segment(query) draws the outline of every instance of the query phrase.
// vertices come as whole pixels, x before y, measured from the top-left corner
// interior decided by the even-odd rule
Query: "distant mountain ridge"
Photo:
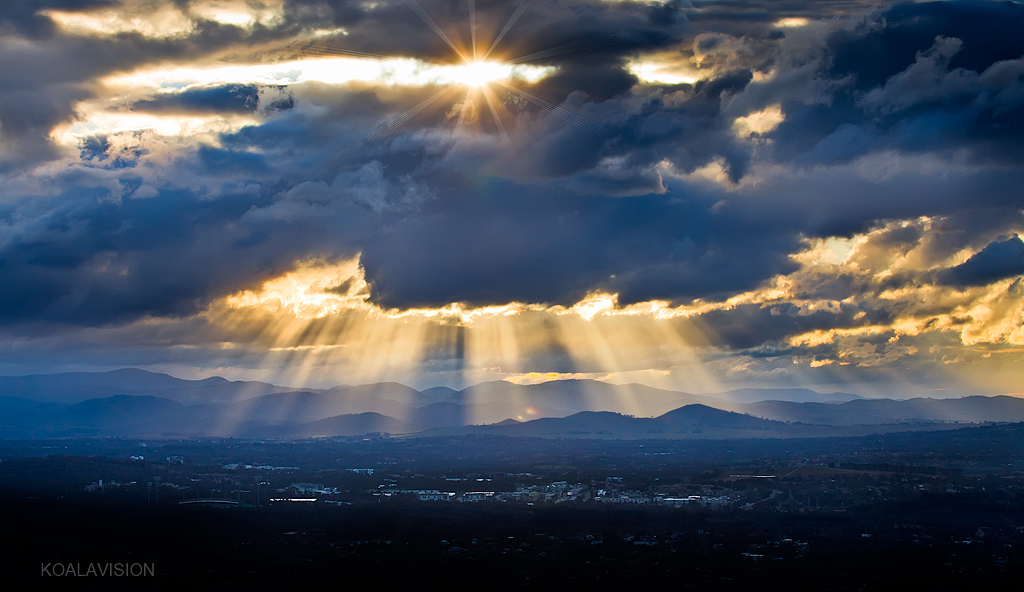
[[[959,422],[979,422],[996,421],[1017,422],[1024,421],[1024,399],[1007,396],[970,396],[956,399],[939,399],[917,398],[900,401],[885,399],[863,399],[837,404],[807,403],[797,403],[782,401],[763,401],[745,406],[745,412],[764,418],[803,423],[835,426],[909,423],[925,421]]]
[[[744,389],[701,395],[665,390],[638,384],[617,385],[591,380],[571,380],[522,385],[499,381],[478,384],[459,391],[444,386],[419,391],[396,382],[319,389],[300,389],[257,382],[231,381],[218,377],[190,381],[134,368],[109,372],[0,377],[0,438],[103,436],[173,437],[186,436],[303,437],[357,435],[370,432],[413,434],[474,430],[574,437],[668,437],[660,434],[704,434],[746,434],[750,437],[787,437],[807,433],[828,435],[826,427],[841,431],[856,426],[891,426],[954,422],[1024,421],[1024,400],[1011,397],[967,397],[960,399],[865,399],[849,393],[822,394],[808,389]],[[709,425],[710,418],[733,423]]]
[[[21,398],[45,402],[75,403],[90,399],[124,394],[161,396],[184,403],[216,402],[233,401],[271,393],[298,390],[255,381],[229,381],[218,376],[199,380],[178,379],[169,375],[131,368],[93,373],[80,372],[40,375],[12,376],[0,376],[0,396]]]
[[[609,412],[582,412],[563,418],[544,418],[520,423],[504,422],[497,424],[434,429],[423,432],[423,436],[445,436],[482,434],[518,437],[610,439],[685,439],[800,438],[863,435],[883,432],[952,429],[959,426],[951,424],[921,423],[910,425],[851,426],[841,428],[790,423],[763,419],[692,403],[654,418],[640,418]]]
[[[855,394],[836,392],[826,394],[803,388],[766,389],[743,388],[705,396],[717,399],[726,400],[735,403],[743,403],[748,404],[768,400],[780,400],[801,403],[812,402],[817,403],[836,403],[863,399],[863,397]]]

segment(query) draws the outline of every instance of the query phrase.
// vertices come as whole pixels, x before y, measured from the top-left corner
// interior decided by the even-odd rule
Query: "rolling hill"
[[[963,423],[1024,421],[1024,398],[967,396],[959,399],[865,399],[845,393],[824,394],[804,389],[746,389],[703,395],[663,390],[637,384],[617,385],[591,380],[567,380],[520,386],[505,381],[483,383],[458,391],[444,386],[419,391],[395,382],[316,389],[297,389],[256,382],[233,382],[217,377],[200,380],[185,380],[141,370],[127,369],[112,372],[0,377],[0,438],[27,438],[93,436],[180,437],[205,436],[300,437],[323,435],[345,436],[371,432],[411,434],[484,433],[549,437],[794,437],[802,435],[845,435]]]

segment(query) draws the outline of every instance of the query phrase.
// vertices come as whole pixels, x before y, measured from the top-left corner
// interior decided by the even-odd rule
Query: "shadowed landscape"
[[[440,578],[461,589],[517,589],[542,584],[610,590],[655,585],[741,589],[801,572],[796,588],[847,590],[898,585],[950,588],[976,585],[1013,586],[1024,564],[1024,423],[1018,421],[1020,399],[1005,397],[893,400],[789,390],[747,390],[698,396],[631,385],[570,381],[523,386],[493,383],[468,388],[419,391],[393,383],[311,390],[211,379],[192,381],[136,370],[104,373],[1,378],[18,397],[4,397],[7,439],[0,441],[0,497],[11,516],[7,529],[14,563],[32,577],[83,571],[113,561],[153,571],[151,586],[167,590],[198,581],[227,587],[318,582],[338,571],[384,572],[389,586],[413,586],[425,578]],[[492,414],[531,408],[538,418],[470,424],[475,400]],[[648,418],[610,411],[583,410],[617,403],[671,410]],[[220,403],[195,403],[205,390]],[[787,419],[757,418],[759,409]]]
[[[867,399],[844,393],[823,394],[804,389],[749,389],[699,395],[662,390],[636,384],[616,385],[590,380],[570,380],[527,385],[498,382],[481,384],[464,389],[427,389],[422,392],[393,382],[323,389],[296,389],[255,382],[232,382],[216,377],[197,381],[176,379],[167,375],[128,369],[105,373],[0,377],[0,410],[5,411],[1,426],[8,438],[85,437],[212,437],[307,438],[383,433],[395,435],[487,434],[528,437],[669,438],[772,438],[853,435],[879,432],[947,429],[963,424],[1024,421],[1024,399],[1004,396],[945,399]]]

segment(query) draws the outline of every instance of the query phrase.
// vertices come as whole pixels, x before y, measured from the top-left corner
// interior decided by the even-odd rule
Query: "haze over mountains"
[[[1024,421],[1024,400],[1011,397],[967,397],[959,399],[866,399],[847,393],[824,394],[805,389],[745,389],[702,395],[669,391],[637,384],[616,385],[590,380],[568,380],[529,385],[495,382],[478,384],[459,391],[441,386],[421,391],[396,383],[333,387],[328,389],[299,389],[258,382],[232,381],[217,377],[200,380],[186,380],[134,368],[109,372],[0,377],[0,439],[97,436],[168,437],[221,436],[287,438],[357,435],[375,433],[432,435],[478,433],[550,437],[652,438],[814,437],[918,429],[939,429],[962,423]]]

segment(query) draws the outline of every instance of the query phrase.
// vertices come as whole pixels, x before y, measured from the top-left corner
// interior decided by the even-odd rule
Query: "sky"
[[[11,0],[0,4],[0,375],[139,368],[190,378],[213,376],[309,387],[394,380],[417,388],[587,378],[702,393],[742,387],[806,388],[895,397],[1024,393],[1024,4],[1011,2],[476,0]]]

